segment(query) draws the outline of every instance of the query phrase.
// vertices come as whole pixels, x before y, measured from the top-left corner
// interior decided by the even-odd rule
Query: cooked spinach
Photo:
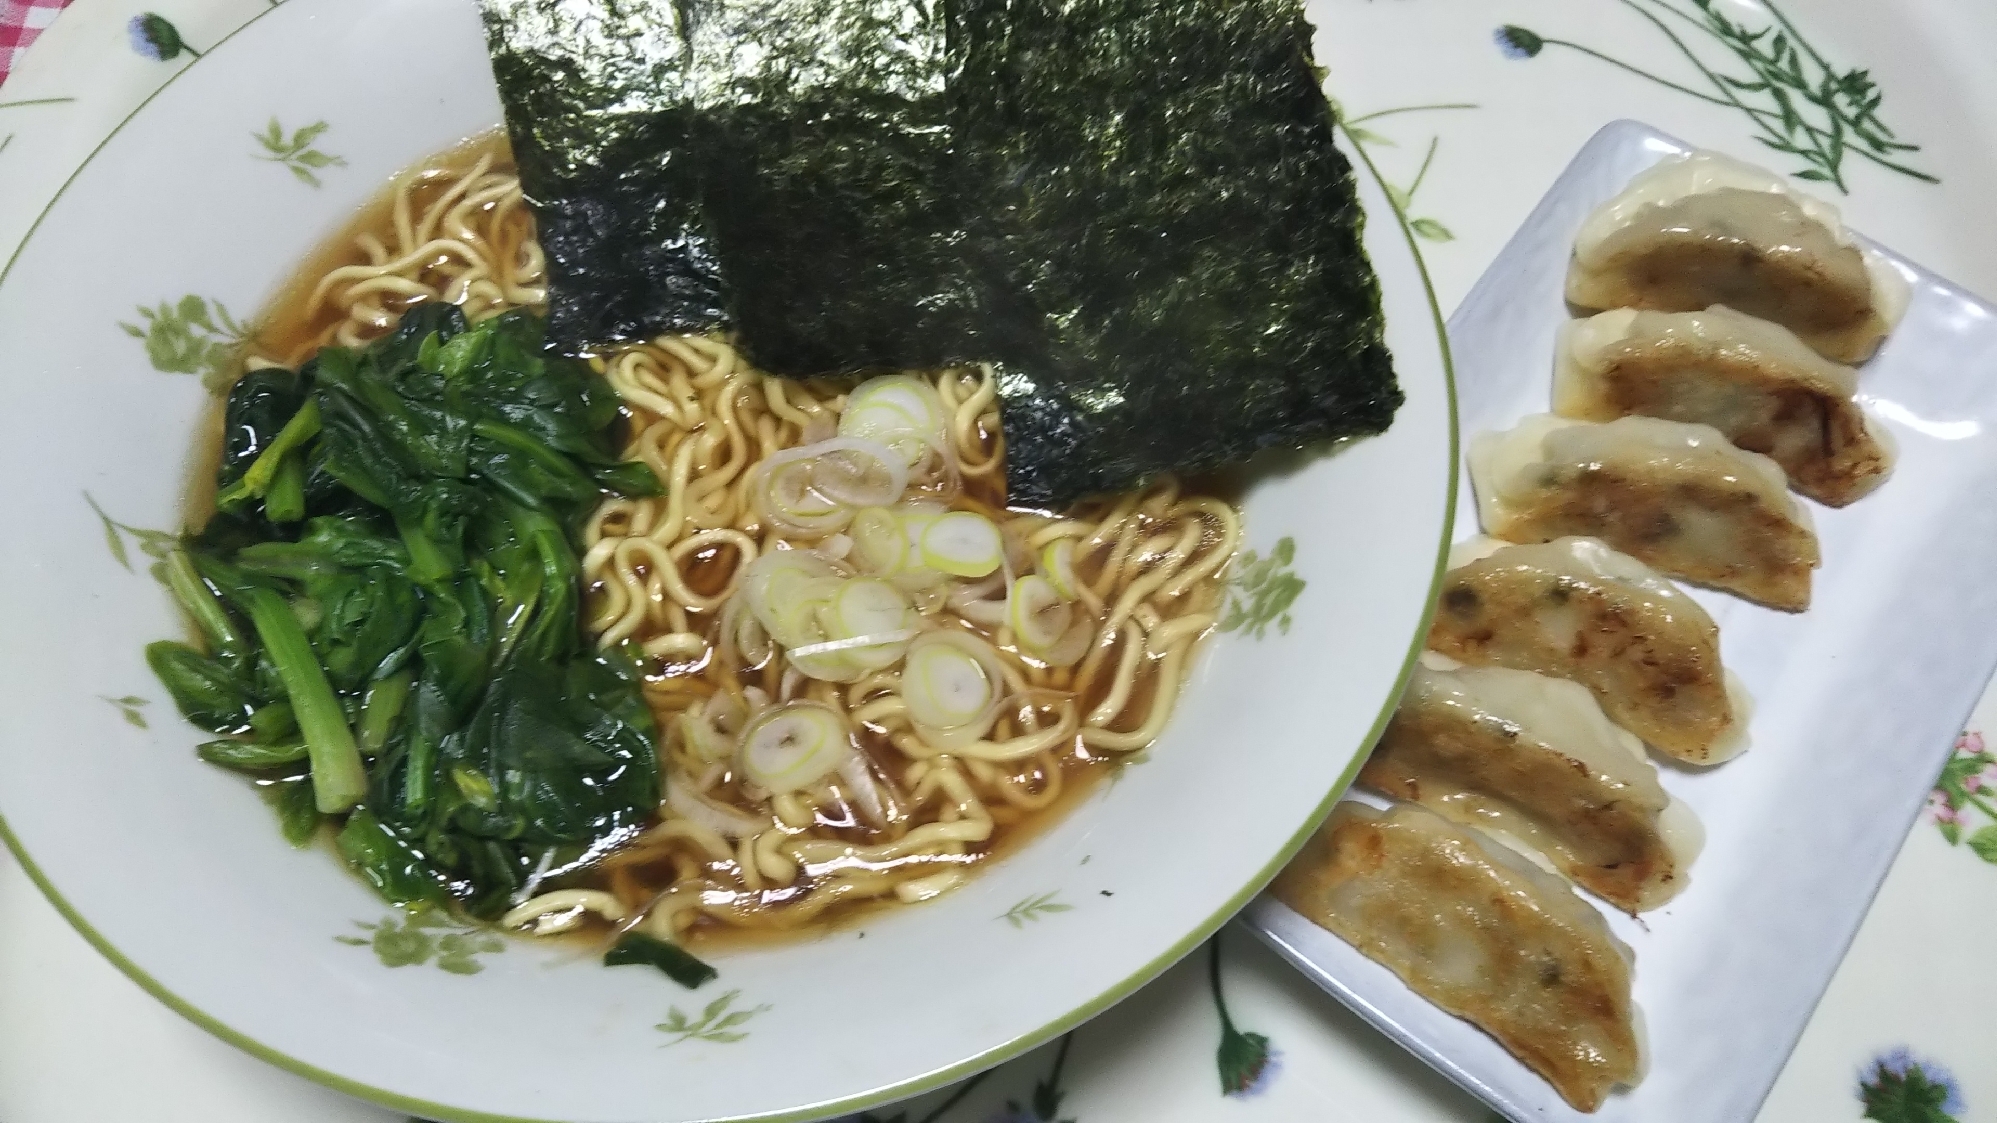
[[[582,635],[580,566],[570,536],[602,493],[655,494],[660,486],[645,465],[620,462],[614,437],[619,416],[616,396],[580,363],[544,357],[540,321],[516,312],[469,327],[455,307],[422,305],[408,313],[396,332],[363,349],[324,348],[299,371],[252,371],[230,391],[215,517],[168,558],[164,576],[199,631],[200,645],[161,640],[146,656],[188,720],[225,738],[200,746],[203,760],[256,775],[270,786],[287,838],[300,843],[334,818],[340,854],[388,901],[455,901],[475,916],[496,916],[544,858],[559,868],[645,821],[660,797],[653,728],[632,652],[596,650]]]
[[[624,934],[602,959],[605,966],[636,965],[652,966],[687,988],[693,989],[717,977],[718,973],[713,967],[676,945],[638,932]]]
[[[521,176],[549,253],[553,340],[566,349],[669,331],[731,331],[749,359],[775,374],[797,377],[990,361],[999,367],[1010,498],[1045,507],[1133,485],[1163,470],[1196,471],[1242,460],[1256,451],[1383,431],[1401,401],[1383,340],[1377,286],[1359,239],[1363,218],[1311,55],[1310,30],[1294,0],[602,0],[483,0],[494,62]]]

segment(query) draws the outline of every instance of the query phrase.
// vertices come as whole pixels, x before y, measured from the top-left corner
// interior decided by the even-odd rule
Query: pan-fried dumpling
[[[1552,415],[1531,415],[1509,432],[1481,434],[1470,443],[1469,464],[1485,531],[1499,538],[1528,544],[1574,535],[1596,537],[1666,573],[1716,587],[1778,608],[1799,611],[1808,607],[1813,569],[1819,564],[1819,548],[1808,513],[1788,494],[1783,469],[1768,457],[1736,448],[1712,427],[1629,415],[1607,423],[1569,421]]]
[[[1578,233],[1567,282],[1568,301],[1585,309],[1635,308],[1683,312],[1720,304],[1784,325],[1825,356],[1849,364],[1867,359],[1904,313],[1910,295],[1907,283],[1880,255],[1856,248],[1831,204],[1797,194],[1772,173],[1728,157],[1704,152],[1662,162],[1634,179],[1623,192],[1590,215]]]
[[[1560,873],[1619,908],[1632,913],[1658,907],[1682,890],[1704,835],[1691,811],[1665,792],[1640,740],[1610,722],[1587,689],[1574,682],[1508,668],[1463,666],[1430,652],[1424,654],[1389,726],[1358,776],[1359,783],[1389,796],[1415,802],[1457,822],[1510,836],[1544,855]]]
[[[1717,627],[1701,606],[1645,565],[1593,539],[1574,537],[1539,545],[1510,546],[1474,540],[1458,548],[1445,575],[1428,642],[1430,649],[1464,663],[1510,667],[1573,680],[1586,687],[1612,721],[1668,755],[1693,764],[1713,764],[1744,749],[1747,700],[1721,665]]]
[[[1857,371],[1822,358],[1784,327],[1719,306],[1702,311],[1674,313],[1618,309],[1565,324],[1556,351],[1553,411],[1572,420],[1607,421],[1631,414],[1713,426],[1736,446],[1775,459],[1797,491],[1828,505],[1843,507],[1884,481],[1892,460],[1887,438],[1853,399]]]
[[[1417,806],[1401,803],[1386,813],[1346,801],[1272,886],[1277,899],[1396,973],[1422,997],[1478,1026],[1550,1083],[1578,1111],[1595,1112],[1614,1086],[1636,1084],[1644,1068],[1631,989],[1630,951],[1610,933],[1601,915],[1563,883],[1505,848]]]

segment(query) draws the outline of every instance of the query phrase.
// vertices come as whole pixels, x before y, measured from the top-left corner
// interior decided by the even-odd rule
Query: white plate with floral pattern
[[[17,530],[0,548],[0,600],[10,624],[0,644],[0,805],[7,842],[76,927],[141,985],[204,1027],[268,1060],[363,1097],[438,1120],[811,1119],[935,1087],[1047,1040],[1137,988],[1206,937],[1271,876],[1349,778],[1408,669],[1442,558],[1454,501],[1452,401],[1438,315],[1406,232],[1369,169],[1358,169],[1406,403],[1391,431],[1256,485],[1244,503],[1249,545],[1296,577],[1294,602],[1211,642],[1176,720],[1149,758],[1023,850],[945,898],[803,944],[721,956],[722,980],[691,994],[652,974],[605,970],[570,953],[396,919],[327,854],[286,848],[265,808],[239,780],[195,760],[196,732],[174,718],[140,656],[143,643],[178,632],[167,595],[146,578],[149,528],[173,528],[204,389],[198,375],[302,257],[402,167],[500,121],[475,6],[462,0],[290,0],[212,44],[127,120],[64,187],[0,275],[0,351],[8,355],[5,517]],[[160,56],[186,50],[171,25],[151,14],[137,31]]]
[[[1697,811],[1708,837],[1683,895],[1638,920],[1605,909],[1614,931],[1635,950],[1636,997],[1648,1032],[1649,1073],[1635,1091],[1613,1095],[1596,1116],[1578,1113],[1485,1034],[1427,1003],[1386,970],[1267,896],[1250,908],[1250,921],[1278,951],[1375,1025],[1513,1120],[1727,1123],[1753,1118],[1822,994],[1997,661],[1997,585],[1989,572],[1997,525],[1997,309],[1887,250],[1915,293],[1908,316],[1860,375],[1860,397],[1892,432],[1901,453],[1892,478],[1870,497],[1838,511],[1812,505],[1824,558],[1809,611],[1791,615],[1704,590],[1688,589],[1720,625],[1723,658],[1756,698],[1748,753],[1715,769],[1661,768],[1663,785]],[[1554,334],[1568,314],[1562,289],[1575,233],[1584,218],[1644,168],[1690,147],[1631,121],[1607,126],[1582,149],[1450,319],[1465,435],[1509,427],[1522,415],[1548,410]],[[1459,539],[1477,533],[1475,508],[1466,502],[1456,521]]]

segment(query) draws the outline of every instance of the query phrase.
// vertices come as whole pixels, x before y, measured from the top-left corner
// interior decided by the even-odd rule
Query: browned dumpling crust
[[[1586,688],[1569,681],[1501,667],[1443,667],[1419,664],[1392,721],[1357,778],[1362,785],[1389,796],[1419,804],[1458,823],[1502,831],[1542,853],[1565,877],[1630,914],[1659,906],[1682,890],[1700,839],[1696,819],[1665,792],[1639,740],[1610,723]]]
[[[1722,188],[1643,208],[1584,258],[1574,258],[1567,282],[1568,301],[1584,309],[1636,308],[1670,312],[1695,311],[1718,303],[1787,327],[1822,355],[1843,363],[1863,362],[1892,328],[1875,307],[1871,278],[1858,248],[1839,243],[1828,228],[1808,215],[1794,197],[1770,192]]]
[[[1487,1032],[1581,1112],[1597,1111],[1613,1087],[1637,1083],[1642,1067],[1629,961],[1599,914],[1561,882],[1502,848],[1419,807],[1403,803],[1384,813],[1350,802],[1340,804],[1324,828],[1278,878],[1273,891],[1285,904],[1393,971],[1420,995]]]
[[[1553,409],[1563,417],[1597,422],[1638,415],[1712,426],[1739,448],[1769,456],[1783,468],[1793,489],[1829,506],[1844,506],[1875,489],[1885,479],[1893,459],[1889,448],[1855,399],[1856,371],[1818,356],[1784,327],[1719,306],[1697,312],[1671,313],[1619,309],[1565,325],[1557,348]]]
[[[1738,750],[1739,732],[1720,657],[1718,627],[1697,603],[1640,563],[1592,539],[1573,538],[1540,545],[1510,546],[1446,573],[1427,646],[1458,661],[1533,671],[1574,680],[1589,690],[1612,721],[1670,756],[1696,764],[1713,764]]]
[[[1470,443],[1470,463],[1483,525],[1492,536],[1518,543],[1545,542],[1568,536],[1595,537],[1661,571],[1788,611],[1802,611],[1809,606],[1813,573],[1821,558],[1810,517],[1787,492],[1785,474],[1770,458],[1736,448],[1712,427],[1629,415],[1607,423],[1569,421],[1549,415],[1532,415],[1504,434],[1480,434]]]

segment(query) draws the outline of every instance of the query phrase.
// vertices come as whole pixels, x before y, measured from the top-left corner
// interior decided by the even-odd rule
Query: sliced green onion
[[[815,551],[791,549],[766,551],[744,569],[737,594],[769,637],[787,648],[824,638],[816,633],[814,617],[817,597],[835,594],[839,581],[850,573],[833,560]]]
[[[821,577],[777,582],[771,587],[770,616],[765,625],[776,640],[787,649],[818,642],[836,634],[836,626],[827,619],[831,604],[845,584],[843,578]]]
[[[1096,636],[1097,621],[1083,613],[1075,613],[1071,622],[1058,640],[1046,651],[1037,656],[1040,660],[1054,667],[1072,666],[1086,656]]]
[[[911,550],[919,550],[922,535],[935,520],[949,511],[942,503],[919,499],[905,501],[895,506],[893,510],[904,529]]]
[[[782,794],[808,787],[834,772],[856,751],[849,731],[840,713],[828,707],[812,702],[795,702],[764,712],[748,724],[743,733],[736,759],[746,778],[773,794]]]
[[[1036,573],[1018,578],[1014,583],[1008,601],[1008,621],[1020,646],[1032,654],[1039,655],[1050,650],[1068,629],[1073,614],[1071,607],[1060,595],[1050,580]]]
[[[733,739],[725,736],[709,722],[688,712],[677,715],[676,724],[682,740],[697,759],[710,763],[726,759],[732,753],[734,746]]]
[[[843,648],[814,651],[820,644],[801,645],[788,654],[791,669],[802,676],[826,682],[847,683],[859,681],[869,673],[869,669],[851,658],[851,653]],[[800,650],[807,654],[797,654]]]
[[[871,440],[896,452],[907,466],[913,466],[943,446],[948,415],[934,387],[925,380],[907,375],[891,375],[868,380],[860,385],[848,397],[839,425],[840,436]]]
[[[894,512],[882,507],[871,507],[856,512],[848,530],[853,543],[851,558],[865,572],[877,575],[888,575],[900,570],[909,557],[910,547],[906,531]]]
[[[833,652],[850,652],[860,649],[893,645],[909,640],[920,634],[919,630],[911,628],[894,631],[868,634],[800,646],[789,653],[795,660]]]
[[[874,377],[862,383],[848,396],[847,410],[880,406],[896,408],[918,421],[940,427],[948,419],[941,399],[934,387],[925,379],[913,375],[901,374]]]
[[[780,452],[756,467],[750,486],[752,501],[761,520],[769,526],[782,532],[801,536],[820,537],[838,532],[850,520],[851,510],[818,491],[814,485],[812,464],[807,460],[787,458]]]
[[[908,484],[908,469],[898,453],[874,441],[848,437],[838,437],[794,450],[785,455],[807,456],[813,466],[812,480],[816,491],[835,502],[852,507],[886,506],[900,499]]]
[[[739,595],[730,598],[723,610],[720,626],[723,648],[741,659],[745,669],[758,670],[774,655],[774,645],[754,613],[748,610],[746,598]]]
[[[889,578],[895,585],[909,595],[918,613],[923,616],[933,616],[948,605],[950,579],[946,575],[918,567],[901,571]]]
[[[751,482],[751,493],[759,514],[776,529],[803,535],[822,536],[836,533],[848,523],[855,507],[885,506],[897,502],[909,484],[908,466],[902,453],[877,441],[850,436],[840,436],[773,454],[759,465]]]
[[[842,764],[837,773],[850,803],[856,804],[864,816],[876,826],[887,826],[891,818],[890,799],[872,772],[866,759],[856,752]]]
[[[759,820],[714,803],[691,791],[688,784],[672,783],[667,786],[666,807],[674,815],[711,829],[725,838],[733,840],[755,836],[771,823],[767,818]]]
[[[998,527],[983,516],[967,511],[952,511],[939,516],[922,531],[919,554],[924,565],[958,577],[975,578],[986,576],[999,568],[1004,560],[1003,540]]]
[[[910,644],[901,678],[901,692],[910,716],[926,740],[937,741],[936,734],[955,734],[943,739],[969,741],[983,735],[994,719],[1004,680],[997,654],[986,642],[965,631],[939,630],[926,633]]]
[[[893,585],[875,578],[859,578],[845,582],[833,601],[833,612],[837,625],[836,635],[841,639],[906,630],[914,625],[915,613],[907,597]]]
[[[1064,537],[1048,542],[1040,551],[1039,564],[1040,572],[1053,586],[1062,599],[1071,601],[1078,599],[1079,582],[1074,569],[1075,544],[1073,539]]]

